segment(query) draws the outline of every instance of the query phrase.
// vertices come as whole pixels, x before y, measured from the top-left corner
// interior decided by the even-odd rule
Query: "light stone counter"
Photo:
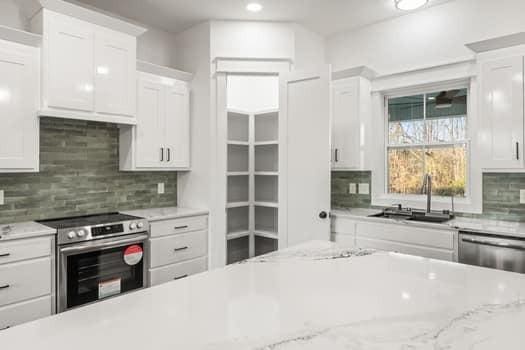
[[[34,222],[19,222],[21,223],[7,224],[0,225],[0,242],[10,240],[36,237],[43,236],[56,235],[57,231],[54,229],[44,225]]]
[[[204,209],[198,209],[178,207],[167,207],[163,208],[154,208],[133,210],[121,212],[125,214],[132,215],[142,217],[150,221],[155,221],[173,219],[185,217],[204,215],[208,215],[208,210]]]
[[[136,350],[213,349],[331,350],[348,349],[446,349],[453,350],[476,349],[522,349],[525,342],[525,276],[518,274],[393,253],[346,249],[333,243],[316,241],[241,263],[232,265],[77,309],[0,332],[0,344],[6,349],[67,350],[118,349]]]

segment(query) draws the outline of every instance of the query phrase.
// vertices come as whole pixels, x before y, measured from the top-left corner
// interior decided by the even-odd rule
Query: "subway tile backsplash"
[[[476,217],[481,217],[504,220],[515,221],[525,221],[525,204],[520,204],[520,189],[525,189],[525,173],[485,173],[483,176],[483,215],[476,215],[464,214],[465,216]],[[346,208],[367,207],[371,207],[371,196],[360,194],[349,194],[349,185],[352,183],[371,183],[371,171],[348,171],[342,172],[332,172],[332,207],[337,208]]]
[[[119,130],[115,124],[41,117],[40,150],[40,173],[0,174],[0,189],[5,191],[5,205],[0,206],[0,224],[29,220],[143,208],[173,206],[177,204],[177,172],[119,172],[118,143]],[[157,194],[157,184],[161,182],[165,183],[165,193],[161,195]]]

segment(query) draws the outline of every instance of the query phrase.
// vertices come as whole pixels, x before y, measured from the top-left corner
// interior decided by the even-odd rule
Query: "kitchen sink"
[[[454,217],[450,215],[416,215],[405,219],[408,221],[422,222],[435,223],[444,223],[451,220]]]
[[[384,218],[396,220],[402,220],[418,222],[437,223],[444,223],[454,218],[454,216],[446,212],[435,212],[427,213],[423,211],[409,210],[388,210],[375,214],[368,216],[371,217]]]

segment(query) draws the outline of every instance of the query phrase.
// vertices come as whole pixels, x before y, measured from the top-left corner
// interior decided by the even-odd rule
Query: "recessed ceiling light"
[[[262,10],[263,8],[263,7],[260,3],[256,2],[251,2],[246,5],[246,10],[252,12],[258,12]]]
[[[428,0],[394,0],[395,2],[396,7],[401,10],[413,10],[418,8],[428,3]]]

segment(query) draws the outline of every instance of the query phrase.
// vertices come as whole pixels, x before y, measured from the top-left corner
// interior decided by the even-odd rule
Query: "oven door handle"
[[[142,234],[140,235],[135,235],[131,237],[124,239],[114,240],[103,242],[91,241],[86,244],[69,247],[65,247],[60,249],[60,253],[68,255],[71,253],[83,252],[97,250],[104,250],[113,248],[122,245],[133,243],[139,243],[144,241],[148,238],[148,234]]]
[[[512,244],[503,242],[495,242],[486,240],[482,240],[471,238],[467,238],[463,237],[461,241],[468,243],[484,245],[497,247],[504,248],[514,249],[519,250],[524,250],[525,252],[525,246],[516,244]]]

